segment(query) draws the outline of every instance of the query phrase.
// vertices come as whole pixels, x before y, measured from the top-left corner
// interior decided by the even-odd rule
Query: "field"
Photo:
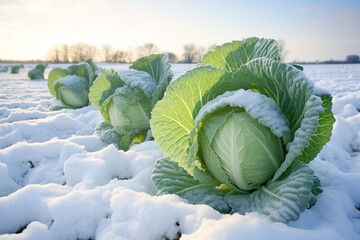
[[[223,215],[206,205],[192,205],[175,195],[156,196],[156,189],[150,178],[155,161],[164,156],[153,141],[133,146],[128,152],[118,151],[113,145],[105,145],[94,133],[95,126],[103,120],[98,110],[92,105],[75,110],[69,109],[50,111],[49,107],[59,102],[49,93],[46,80],[29,80],[26,73],[33,65],[26,65],[18,74],[0,73],[0,239],[173,239],[181,236],[181,239],[331,239],[360,239],[360,64],[352,65],[304,65],[304,72],[313,81],[315,86],[324,89],[333,95],[333,112],[336,118],[331,140],[310,165],[320,179],[323,191],[319,196],[316,205],[302,213],[299,219],[288,224],[272,223],[258,213]],[[175,64],[172,69],[176,77],[195,65]],[[104,68],[126,69],[129,65],[111,64],[102,64]],[[46,75],[55,64],[46,70]]]

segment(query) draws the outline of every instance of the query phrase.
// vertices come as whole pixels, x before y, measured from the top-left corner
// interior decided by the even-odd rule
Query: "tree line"
[[[91,58],[98,62],[130,63],[140,57],[154,53],[161,52],[159,48],[154,43],[146,43],[138,47],[126,50],[114,49],[110,44],[105,44],[98,48],[92,45],[83,42],[72,45],[64,44],[57,45],[49,50],[47,56],[47,61],[54,63],[74,63],[81,62],[89,58]],[[213,49],[215,45],[207,46],[209,47],[197,46],[194,44],[190,43],[184,45],[182,55],[178,57],[175,53],[167,52],[171,62],[182,63],[194,63],[198,62],[203,54],[208,51]]]
[[[359,55],[351,54],[353,55],[347,55],[345,59],[346,60],[336,60],[332,59],[323,61],[307,62],[303,61],[295,61],[291,63],[298,64],[358,64],[360,63],[360,59]]]

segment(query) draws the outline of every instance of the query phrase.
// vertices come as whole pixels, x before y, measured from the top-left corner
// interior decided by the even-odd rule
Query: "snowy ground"
[[[94,106],[90,106],[75,110],[48,111],[49,106],[58,103],[50,94],[45,80],[31,81],[26,75],[31,66],[27,66],[18,74],[0,73],[0,239],[173,239],[181,235],[181,239],[331,239],[360,239],[360,65],[305,65],[305,71],[309,78],[313,80],[316,86],[324,88],[333,94],[333,109],[336,120],[331,140],[311,164],[317,176],[321,179],[323,192],[318,198],[317,204],[304,212],[298,220],[287,225],[280,223],[271,223],[259,214],[251,213],[244,216],[238,214],[230,215],[222,215],[206,205],[191,205],[181,198],[172,195],[156,196],[156,191],[150,177],[155,160],[164,156],[153,141],[134,146],[127,152],[119,151],[113,146],[106,146],[93,133],[94,128],[103,118]],[[191,66],[185,65],[174,65],[173,70],[176,76]],[[126,69],[128,65],[106,65],[120,69]]]

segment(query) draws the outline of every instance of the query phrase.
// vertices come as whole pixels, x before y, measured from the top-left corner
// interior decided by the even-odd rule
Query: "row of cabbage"
[[[47,64],[39,63],[41,64],[37,64],[34,68],[29,71],[28,72],[28,77],[33,80],[40,79],[44,79],[44,74],[46,67],[47,69]],[[20,71],[20,69],[24,68],[24,65],[14,65],[9,67],[7,66],[0,66],[0,72],[1,72],[5,73],[9,71],[10,68],[10,74],[18,74]]]
[[[325,92],[315,88],[299,67],[281,62],[279,49],[276,41],[270,39],[250,38],[240,41],[235,41],[221,45],[203,56],[198,66],[173,79],[170,62],[166,54],[155,54],[140,58],[131,65],[128,70],[116,72],[112,70],[100,69],[90,60],[65,68],[55,68],[49,73],[48,84],[51,93],[62,102],[62,107],[77,108],[93,104],[98,108],[105,120],[94,130],[104,141],[126,151],[134,144],[149,140],[154,140],[167,157],[156,162],[152,177],[159,194],[176,194],[193,204],[207,204],[222,213],[244,213],[256,211],[275,221],[286,222],[297,219],[302,212],[316,203],[316,196],[322,192],[319,179],[308,165],[330,139],[334,119],[331,109],[331,96]]]

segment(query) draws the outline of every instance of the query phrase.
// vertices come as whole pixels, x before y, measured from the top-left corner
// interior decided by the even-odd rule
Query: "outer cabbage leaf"
[[[254,38],[249,38],[242,41],[235,41],[218,46],[214,50],[207,53],[200,59],[201,64],[207,64],[233,72],[237,71],[241,66],[254,59],[262,57],[270,58],[276,60],[280,60],[280,52],[276,41],[272,39],[267,39],[252,37]]]
[[[114,144],[117,148],[127,151],[132,144],[137,144],[150,139],[148,131],[145,131],[137,134],[131,135],[122,135],[116,132],[113,126],[109,123],[105,121],[102,121],[95,129],[95,134],[97,134],[104,143],[110,144]]]
[[[90,65],[91,68],[94,74],[98,69],[98,68],[94,62],[93,62],[92,58],[88,58],[90,59],[86,59],[85,62]]]
[[[140,71],[134,70],[126,70],[118,73],[121,79],[129,88],[134,89],[140,89],[145,95],[147,97],[151,100],[152,96],[156,90],[157,86],[156,82],[153,79],[147,72]]]
[[[276,179],[289,167],[294,159],[298,157],[301,153],[309,144],[310,139],[316,132],[319,124],[320,114],[324,111],[320,97],[315,96],[314,92],[313,85],[307,78],[302,71],[292,66],[269,59],[256,59],[243,66],[235,73],[234,77],[235,81],[241,81],[243,89],[251,89],[274,99],[279,108],[289,121],[291,132],[293,138],[288,142],[287,147],[288,153],[282,166],[279,168],[274,177]],[[323,130],[325,137],[317,145],[317,151],[312,151],[311,155],[307,154],[311,159],[301,160],[307,162],[311,161],[318,153],[328,140],[331,133],[331,126]],[[332,116],[331,111],[327,111],[327,116]]]
[[[330,139],[331,134],[333,126],[335,119],[331,110],[332,106],[332,101],[331,103],[332,97],[329,95],[322,95],[321,98],[324,111],[320,113],[318,120],[318,125],[315,133],[311,137],[306,147],[296,159],[305,163],[309,163],[313,159],[314,159],[323,147]]]
[[[251,89],[262,94],[274,99],[280,109],[289,121],[292,135],[299,128],[303,117],[305,106],[311,95],[313,95],[313,84],[308,79],[302,71],[290,65],[269,59],[262,58],[254,60],[243,66],[241,66],[234,76],[234,81],[242,81],[242,89]]]
[[[107,105],[104,105],[104,102],[114,93],[116,89],[124,85],[124,82],[122,81],[117,73],[103,73],[98,77],[97,77],[89,91],[89,101],[99,109],[104,118],[107,122],[110,122],[110,118],[109,118]]]
[[[129,68],[134,70],[147,72],[153,79],[156,82],[157,88],[152,95],[152,104],[155,105],[157,101],[163,98],[164,93],[170,82],[173,76],[171,69],[171,65],[169,59],[168,54],[154,54],[140,58],[133,63]]]
[[[56,93],[54,84],[57,79],[64,77],[68,75],[71,75],[71,71],[68,69],[58,68],[54,68],[49,72],[48,79],[48,87],[51,94],[56,97]]]
[[[189,135],[194,125],[194,120],[203,105],[217,96],[229,91],[238,89],[237,82],[232,80],[232,74],[223,70],[214,68],[210,66],[200,66],[187,72],[175,80],[171,82],[163,99],[157,103],[152,112],[152,117],[150,121],[150,125],[155,139],[160,148],[164,153],[192,175],[194,174],[194,162],[189,162],[189,150],[190,146]]]
[[[108,144],[118,144],[119,141],[120,143],[120,136],[116,132],[111,124],[105,121],[101,121],[95,129],[95,134],[99,136],[102,141]]]
[[[85,78],[87,80],[87,84],[86,88],[90,88],[92,86],[94,78],[94,73],[92,69],[92,66],[86,62],[82,62],[82,63],[72,65],[68,67],[72,74]]]
[[[280,179],[268,182],[259,189],[250,194],[237,194],[239,193],[230,194],[225,197],[226,201],[233,210],[234,211],[244,214],[248,212],[256,211],[269,217],[272,221],[285,222],[298,219],[299,215],[308,207],[313,195],[312,190],[314,184],[313,177],[314,179],[313,172],[308,165],[295,161]]]
[[[288,152],[285,158],[285,160],[281,166],[274,175],[274,179],[277,179],[291,164],[302,152],[308,145],[312,136],[315,133],[318,126],[319,114],[323,112],[322,103],[320,98],[314,95],[312,95],[309,99],[305,106],[303,117],[301,122],[301,126],[296,130],[293,141],[287,144],[287,150]],[[323,142],[318,143],[323,145],[322,146],[326,143]],[[307,161],[309,162],[313,159],[309,159]],[[315,155],[316,156],[318,152],[316,152]]]
[[[224,200],[224,196],[229,192],[229,189],[219,187],[219,182],[214,179],[206,183],[202,183],[196,180],[175,162],[165,158],[157,160],[153,171],[152,178],[158,190],[158,194],[176,194],[194,204],[206,204],[223,213],[227,213],[230,212],[230,208]]]

